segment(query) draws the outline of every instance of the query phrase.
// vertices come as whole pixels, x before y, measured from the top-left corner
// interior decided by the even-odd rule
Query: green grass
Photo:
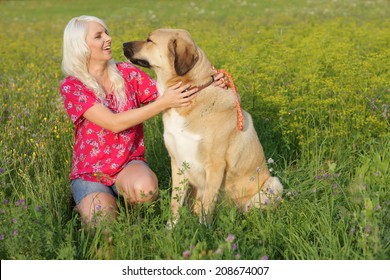
[[[0,1],[0,104],[0,259],[181,259],[184,251],[190,251],[192,259],[259,259],[265,256],[271,259],[390,259],[390,136],[388,112],[390,101],[390,22],[388,18],[390,7],[388,1],[197,1],[189,2],[167,1],[98,1],[39,1]],[[122,42],[145,38],[150,31],[160,27],[183,28],[189,30],[198,44],[204,49],[215,66],[229,71],[235,79],[245,109],[251,113],[267,157],[272,157],[276,162],[271,166],[285,186],[282,204],[275,210],[252,210],[244,215],[226,203],[219,201],[212,226],[199,225],[197,218],[183,207],[181,221],[174,230],[166,232],[164,226],[169,217],[170,185],[169,159],[163,144],[161,117],[157,116],[145,124],[147,158],[160,180],[160,197],[154,204],[128,208],[121,201],[119,219],[109,226],[110,238],[105,238],[103,224],[93,237],[81,230],[79,216],[71,209],[68,176],[70,171],[73,136],[72,125],[62,106],[58,87],[63,76],[60,69],[62,32],[69,19],[80,14],[90,14],[103,18],[111,28],[114,44],[114,58],[119,61],[124,60],[121,50]],[[229,233],[235,236],[234,241],[225,241]]]

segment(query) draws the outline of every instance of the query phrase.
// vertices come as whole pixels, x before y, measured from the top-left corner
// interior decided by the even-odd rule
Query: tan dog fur
[[[179,210],[190,192],[194,198],[193,211],[199,215],[201,222],[207,217],[209,222],[215,207],[216,201],[221,190],[226,197],[234,201],[235,205],[244,211],[248,210],[251,206],[261,207],[282,193],[283,189],[282,185],[276,177],[272,177],[267,167],[263,150],[253,125],[251,115],[243,110],[245,127],[241,132],[237,127],[237,110],[233,90],[210,86],[196,93],[196,97],[190,106],[177,109],[170,109],[163,113],[164,131],[164,138],[165,144],[171,158],[172,178],[172,191],[171,206],[174,224],[179,216]],[[129,42],[124,44],[124,53],[133,63],[153,69],[157,76],[157,86],[160,93],[164,92],[166,88],[180,81],[196,86],[200,86],[209,83],[212,76],[215,72],[205,54],[195,43],[187,31],[178,29],[158,29],[150,34],[146,41]],[[181,169],[184,162],[188,164],[189,168],[185,170],[183,175],[179,175]],[[184,177],[188,179],[190,189],[181,183]]]

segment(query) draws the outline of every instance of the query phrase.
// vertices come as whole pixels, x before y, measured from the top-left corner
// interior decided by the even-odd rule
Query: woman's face
[[[86,38],[86,41],[90,49],[90,54],[89,63],[100,62],[106,62],[112,59],[111,41],[111,37],[108,35],[108,31],[100,24],[95,22],[88,22],[88,30]]]

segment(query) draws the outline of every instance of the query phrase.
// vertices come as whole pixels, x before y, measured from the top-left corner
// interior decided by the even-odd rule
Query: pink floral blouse
[[[118,133],[113,132],[103,128],[84,118],[82,114],[96,103],[102,103],[95,95],[94,93],[75,77],[69,76],[62,81],[60,88],[60,92],[63,98],[65,108],[74,125],[74,137],[75,137],[72,160],[72,167],[70,178],[72,180],[79,178],[89,181],[100,182],[108,186],[112,185],[118,173],[132,160],[140,160],[145,161],[144,156],[145,149],[144,144],[143,126],[140,124]],[[125,91],[128,98],[127,102],[123,108],[119,108],[113,94],[109,94],[103,102],[103,104],[114,112],[119,112],[139,108],[142,104],[146,104],[156,99],[158,95],[155,81],[142,71],[135,66],[127,62],[117,64],[118,70],[125,80]]]

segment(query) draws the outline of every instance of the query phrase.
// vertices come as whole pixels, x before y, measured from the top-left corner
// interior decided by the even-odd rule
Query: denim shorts
[[[79,179],[72,180],[71,183],[71,190],[73,198],[77,206],[81,200],[88,195],[94,193],[106,193],[110,194],[115,197],[118,197],[118,192],[115,182],[113,185],[109,186],[104,185],[103,183],[97,182],[88,181],[78,178]],[[132,164],[143,164],[147,165],[148,164],[141,160],[134,160],[130,162],[124,167],[126,167]]]

